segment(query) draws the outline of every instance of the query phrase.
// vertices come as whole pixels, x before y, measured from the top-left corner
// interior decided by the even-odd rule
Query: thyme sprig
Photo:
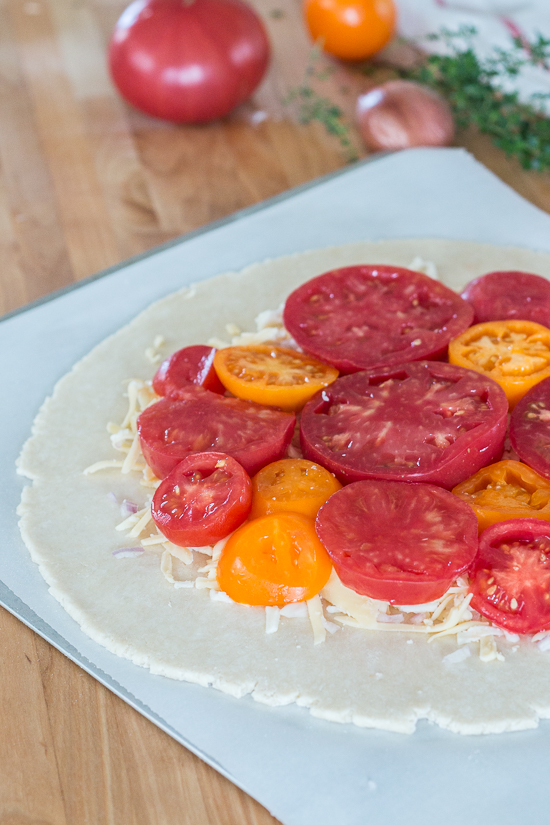
[[[306,125],[317,120],[325,129],[327,133],[336,137],[343,151],[347,162],[353,162],[359,157],[351,139],[350,128],[346,122],[344,114],[341,108],[327,97],[320,95],[311,84],[317,81],[325,81],[333,71],[333,67],[319,65],[322,58],[322,50],[317,44],[310,52],[303,78],[299,85],[290,89],[283,101],[283,105],[296,105],[298,121]]]
[[[550,71],[550,40],[539,34],[532,43],[516,37],[508,50],[496,46],[487,57],[483,58],[476,53],[475,46],[476,28],[462,25],[456,32],[445,29],[428,36],[427,40],[440,42],[445,46],[446,54],[428,54],[418,66],[400,72],[401,76],[424,84],[440,93],[450,104],[458,128],[475,127],[481,132],[490,136],[494,144],[510,156],[516,157],[525,169],[550,170],[550,119],[541,109],[541,102],[550,99],[550,93],[535,93],[523,102],[517,90],[510,89],[510,81],[517,77],[525,66],[538,66]]]

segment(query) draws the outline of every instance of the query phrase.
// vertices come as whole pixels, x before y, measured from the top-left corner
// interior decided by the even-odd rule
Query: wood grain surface
[[[295,110],[281,101],[302,79],[311,51],[297,0],[252,0],[265,22],[274,50],[270,72],[253,99],[223,122],[201,127],[182,127],[156,122],[125,105],[113,89],[104,63],[108,36],[125,4],[124,0],[0,0],[0,311],[6,312],[178,235],[342,166],[346,160],[339,143],[318,124],[300,125]],[[0,610],[0,825],[266,825],[276,822],[267,811],[117,698],[5,611]],[[478,135],[467,134],[456,139],[512,187],[541,208],[550,211],[550,176],[524,172]],[[351,116],[356,93],[374,81],[336,64],[321,90]],[[364,155],[357,132],[351,131],[359,156]]]

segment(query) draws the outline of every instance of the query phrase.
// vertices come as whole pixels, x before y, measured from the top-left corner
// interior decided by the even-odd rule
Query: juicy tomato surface
[[[530,388],[542,380],[550,376],[550,329],[531,321],[510,320],[486,322],[474,325],[449,343],[449,362],[479,372],[492,378],[501,386],[506,394],[511,409]]]
[[[310,599],[322,589],[328,580],[332,569],[332,562],[316,534],[313,520],[300,514],[287,512],[270,515],[247,522],[231,536],[223,549],[218,562],[217,580],[220,586],[234,601],[251,605],[283,606],[288,603]]]
[[[202,546],[214,544],[241,525],[249,513],[252,497],[252,487],[250,477],[236,460],[227,455],[217,452],[204,452],[190,455],[177,465],[161,483],[154,494],[152,505],[152,517],[160,532],[178,546]]]
[[[458,575],[467,570],[473,562],[478,542],[477,520],[471,508],[451,493],[433,485],[370,480],[350,484],[332,496],[320,509],[316,521],[317,533],[332,559],[336,571],[343,584],[360,594],[395,604],[410,605],[429,602],[443,595]]]
[[[216,350],[211,347],[199,345],[184,348],[177,351],[162,363],[153,378],[153,388],[158,395],[162,396],[177,397],[181,390],[186,388],[191,384],[199,385],[210,391],[222,394],[225,392],[225,388],[218,378],[213,365],[214,357]]]
[[[509,434],[512,446],[520,458],[537,472],[550,479],[550,378],[547,378],[530,389],[517,404],[511,414]]]
[[[178,399],[164,398],[144,410],[137,419],[137,426],[141,447],[145,460],[157,477],[164,478],[181,461],[191,453],[207,451],[223,452],[235,458],[251,476],[255,474],[262,466],[283,456],[293,434],[295,422],[294,414],[279,411],[234,398],[228,398],[191,385]]]
[[[439,357],[445,354],[449,341],[467,328],[473,320],[473,310],[462,298],[440,283],[419,272],[385,265],[358,265],[330,271],[303,284],[288,297],[284,310],[284,325],[303,350],[334,366],[343,373],[350,373],[369,368],[391,366],[408,361]]]
[[[452,492],[472,507],[478,519],[480,532],[497,522],[519,518],[537,518],[550,521],[550,481],[537,473],[525,464],[511,460],[504,460],[483,468],[471,477],[455,487]]]
[[[342,486],[333,474],[320,465],[305,459],[294,459],[288,458],[269,464],[260,470],[252,480],[253,493],[250,517],[255,518],[273,513],[284,511],[297,512],[314,519],[321,505]]]
[[[384,371],[372,370],[341,377],[314,397],[304,408],[300,423],[301,443],[304,456],[324,466],[344,482],[373,478],[438,484],[449,489],[467,478],[483,466],[501,458],[507,422],[507,400],[501,388],[491,379],[449,364],[431,361],[410,363]]]
[[[492,525],[480,535],[479,550],[471,572],[472,607],[496,625],[509,631],[522,634],[533,633],[550,628],[550,526],[547,522],[535,519],[515,519]]]
[[[487,321],[512,319],[533,321],[550,328],[550,282],[541,276],[521,271],[498,271],[485,274],[469,283],[460,296],[473,306],[475,324]]]
[[[391,38],[395,25],[396,14],[393,0],[305,0],[304,11],[308,28],[314,41],[322,39],[322,49],[344,60],[361,60],[370,57],[382,48]]]
[[[338,377],[338,371],[332,366],[325,364],[310,356],[291,349],[266,345],[228,347],[218,351],[214,359],[214,366],[218,376],[225,388],[237,397],[265,405],[275,406],[287,411],[298,410],[320,389],[328,385]]]

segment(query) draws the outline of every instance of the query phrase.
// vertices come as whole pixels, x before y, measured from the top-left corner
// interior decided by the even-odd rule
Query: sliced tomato
[[[535,519],[515,519],[494,524],[480,535],[479,550],[471,573],[472,607],[498,626],[519,634],[533,633],[550,628],[550,526],[547,522]]]
[[[137,425],[141,447],[145,460],[157,477],[164,478],[181,461],[191,453],[207,451],[223,452],[235,458],[251,476],[264,465],[282,457],[293,435],[295,418],[293,414],[275,410],[238,399],[221,396],[198,387],[190,387],[185,391],[185,401],[181,392],[179,399],[164,398],[143,411],[138,418]]]
[[[153,388],[158,395],[163,396],[176,397],[191,384],[199,385],[210,391],[222,394],[225,392],[225,388],[218,378],[213,364],[216,348],[200,345],[184,347],[177,351],[160,365],[153,379]]]
[[[284,310],[284,324],[301,348],[346,373],[377,367],[388,367],[402,362],[443,356],[450,340],[465,330],[472,322],[473,310],[462,298],[440,283],[419,272],[386,265],[359,265],[330,271],[305,283],[288,297]]]
[[[326,551],[317,537],[313,520],[297,513],[288,512],[269,515],[246,523],[231,536],[222,551],[218,564],[217,580],[221,588],[235,601],[249,605],[282,606],[288,603],[310,599],[322,589],[328,580],[332,569],[332,564]]]
[[[308,400],[320,389],[331,383],[338,377],[338,371],[332,366],[325,364],[310,356],[291,349],[265,345],[227,347],[218,351],[214,359],[214,366],[218,376],[225,388],[237,397],[265,405],[273,406],[289,411],[301,409]]]
[[[550,478],[550,377],[537,384],[529,390],[517,404],[511,414],[509,433],[511,445],[521,459],[534,470],[547,478]]]
[[[483,468],[471,477],[455,487],[452,492],[472,507],[478,519],[480,532],[498,522],[516,518],[537,518],[550,521],[550,482],[521,462],[510,460],[504,460]]]
[[[352,483],[334,494],[320,509],[316,521],[317,533],[332,559],[336,571],[343,584],[360,594],[395,604],[412,605],[431,601],[442,596],[458,576],[471,566],[477,550],[477,521],[471,508],[449,492],[433,485],[371,480]]]
[[[253,491],[252,505],[250,517],[255,518],[272,513],[284,511],[291,511],[300,513],[314,519],[320,506],[335,492],[342,486],[333,474],[320,465],[305,459],[295,459],[287,458],[269,464],[260,470],[252,479]]]
[[[152,504],[152,517],[160,532],[170,541],[179,546],[203,546],[216,543],[241,525],[249,513],[252,497],[252,487],[250,477],[236,460],[227,455],[217,452],[205,452],[190,455],[178,464],[161,483],[155,493]]]
[[[530,388],[550,375],[550,329],[532,321],[516,320],[486,322],[474,325],[449,343],[449,362],[476,371],[493,379],[501,386],[506,394],[511,409]]]
[[[461,297],[473,306],[475,324],[487,321],[512,319],[533,321],[550,328],[550,283],[547,279],[535,274],[518,271],[498,271],[484,274],[466,285]]]
[[[507,421],[507,403],[504,393],[496,383],[469,370],[439,362],[412,362],[386,371],[371,370],[342,377],[314,397],[303,409],[300,426],[303,455],[324,466],[344,482],[375,478],[434,483],[450,489],[486,464],[499,459],[502,453]]]

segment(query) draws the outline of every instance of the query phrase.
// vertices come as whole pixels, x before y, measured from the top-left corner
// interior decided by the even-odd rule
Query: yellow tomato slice
[[[236,397],[266,405],[278,407],[286,411],[299,410],[318,391],[334,381],[338,376],[338,371],[333,367],[303,353],[290,349],[266,345],[228,347],[217,351],[214,358],[214,367],[219,378],[225,387]]]
[[[453,493],[471,505],[478,519],[480,532],[498,522],[521,518],[538,518],[542,520],[550,521],[550,480],[544,478],[523,463],[511,460],[505,460],[485,467],[453,489]]]
[[[527,391],[537,383],[550,376],[550,329],[531,321],[507,320],[480,323],[471,327],[459,336],[451,340],[449,347],[449,362],[490,376],[502,387],[512,408]]]
[[[225,546],[218,561],[217,580],[222,590],[237,602],[252,605],[279,606],[312,598],[325,586],[332,569],[331,560],[316,534],[313,520],[299,514],[288,512],[270,515],[248,522],[232,534]]]
[[[297,512],[314,519],[321,505],[342,486],[333,474],[320,465],[305,459],[293,459],[287,458],[268,464],[256,474],[252,480],[253,490],[252,507],[249,518],[256,518],[273,513],[284,511]]]

